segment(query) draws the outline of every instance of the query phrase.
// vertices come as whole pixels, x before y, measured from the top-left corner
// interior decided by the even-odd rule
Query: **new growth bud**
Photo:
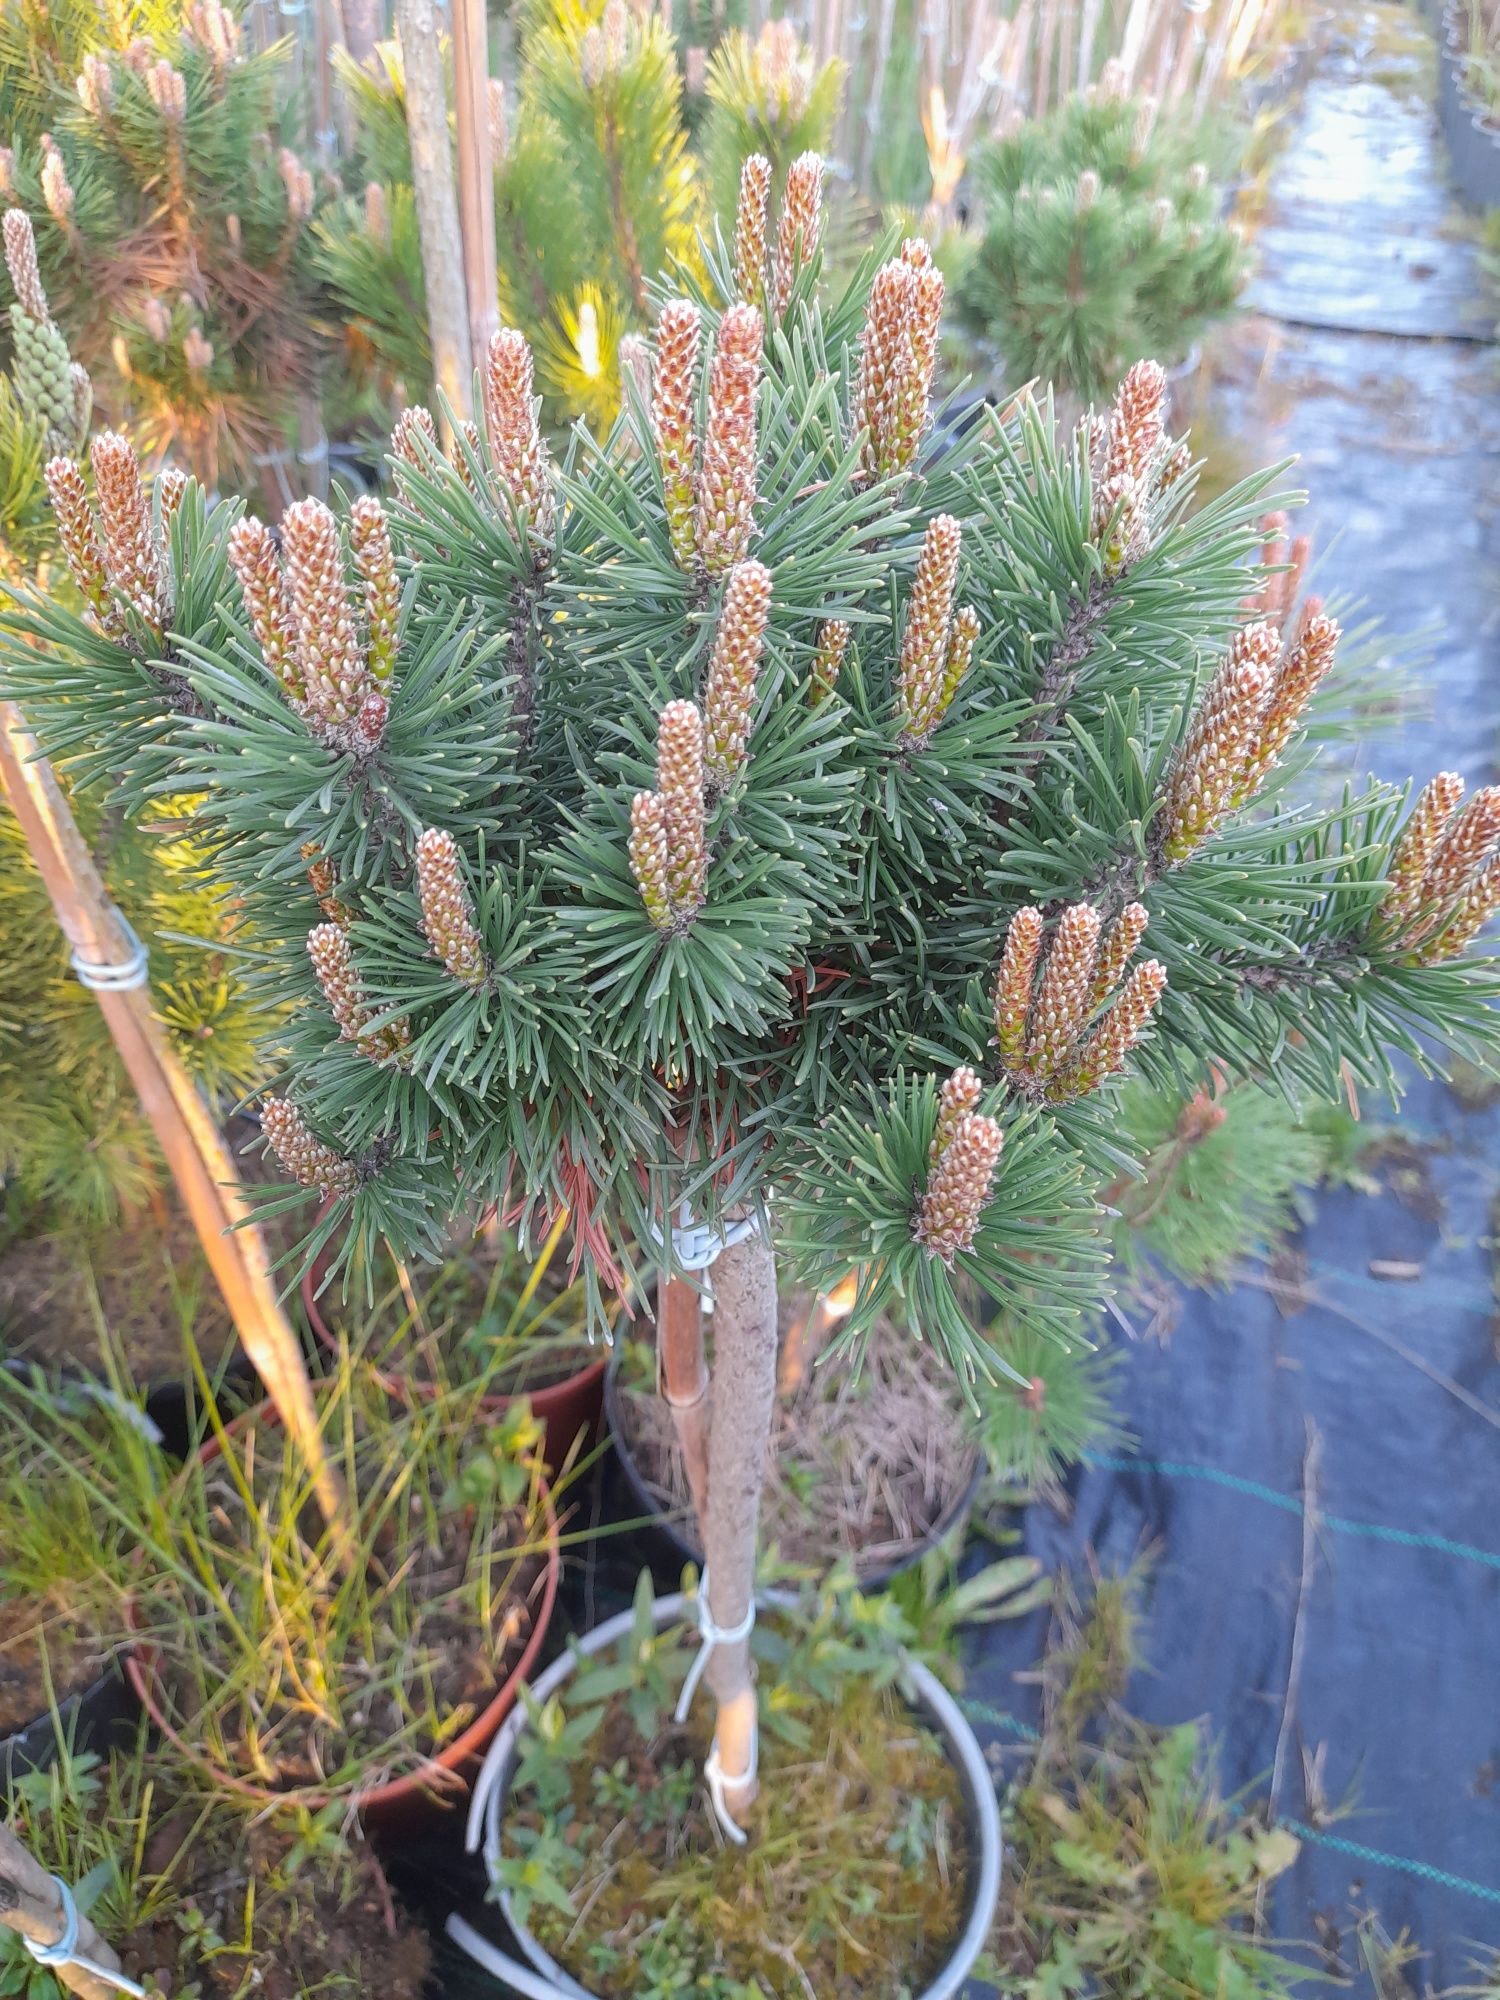
[[[653,431],[663,487],[665,510],[674,559],[683,570],[691,570],[695,561],[696,453],[695,418],[697,400],[700,324],[697,306],[685,299],[666,303],[659,318],[656,333],[657,356],[652,404]]]
[[[315,1137],[299,1109],[288,1100],[272,1096],[263,1100],[261,1108],[262,1130],[282,1168],[295,1180],[306,1187],[315,1188],[325,1200],[353,1195],[359,1186],[358,1169],[351,1161]]]
[[[279,559],[270,530],[260,520],[245,516],[230,529],[227,545],[228,560],[239,582],[251,628],[266,665],[292,709],[301,716],[306,710],[306,688],[297,654],[297,635]]]
[[[323,744],[363,759],[372,755],[385,736],[394,666],[399,594],[384,514],[375,500],[357,501],[350,515],[355,564],[363,583],[368,642],[362,641],[345,575],[343,549],[336,518],[322,502],[307,498],[289,507],[282,521],[283,568],[268,528],[249,517],[230,531],[227,557],[240,583],[250,623],[265,662],[291,708]]]
[[[995,986],[993,1006],[1000,1063],[1023,1093],[1062,1103],[1086,1094],[1119,1069],[1145,1029],[1165,984],[1165,974],[1155,960],[1136,968],[1102,1018],[1099,1010],[1113,999],[1148,925],[1143,905],[1129,904],[1102,937],[1099,913],[1082,902],[1062,911],[1038,978],[1043,922],[1040,910],[1024,905],[1011,921]]]
[[[142,480],[134,447],[122,435],[108,430],[95,438],[90,454],[99,511],[105,567],[112,591],[159,639],[166,619],[166,579],[149,501]]]
[[[460,855],[454,835],[443,829],[428,829],[419,836],[415,851],[418,894],[423,931],[433,952],[454,979],[470,987],[482,985],[489,975],[489,960],[475,921],[473,907],[464,878]]]
[[[59,456],[50,460],[45,467],[45,478],[58,529],[59,539],[71,576],[99,628],[112,638],[121,636],[122,624],[109,587],[102,544],[80,466],[70,458]]]
[[[860,367],[851,408],[852,435],[860,441],[862,477],[867,481],[904,473],[914,464],[927,423],[944,293],[943,280],[923,239],[913,238],[904,245],[902,255],[880,268],[871,287],[861,347]]]
[[[821,626],[809,681],[809,701],[815,707],[821,705],[836,689],[851,637],[851,628],[847,621],[840,619],[829,619]]]
[[[1033,985],[1043,934],[1042,912],[1030,906],[1022,906],[1011,919],[994,989],[993,1012],[1001,1065],[1016,1075],[1025,1069],[1026,1036],[1033,992]]]
[[[307,949],[319,987],[343,1039],[350,1041],[373,1063],[399,1060],[409,1041],[409,1029],[402,1019],[371,1029],[371,1010],[365,1000],[362,982],[354,961],[347,928],[328,921],[308,933]]]
[[[941,1086],[938,1117],[928,1155],[929,1166],[935,1166],[953,1138],[959,1119],[976,1107],[983,1093],[982,1080],[972,1068],[961,1066]]]
[[[722,574],[746,556],[751,536],[756,498],[756,395],[759,384],[763,326],[756,308],[742,304],[729,307],[721,319],[711,367],[701,475],[698,483],[695,538],[697,559],[711,576]]]
[[[1414,963],[1433,964],[1459,955],[1494,911],[1500,891],[1500,786],[1482,787],[1463,805],[1463,781],[1457,773],[1440,773],[1422,792],[1393,850],[1388,867],[1390,886],[1376,913],[1373,929],[1376,943]]]
[[[491,338],[484,381],[484,414],[496,484],[516,516],[525,522],[534,541],[545,545],[551,538],[555,509],[549,455],[540,431],[534,391],[532,354],[524,335],[514,329],[503,329]]]
[[[736,296],[740,301],[758,307],[762,305],[765,291],[769,209],[772,181],[771,162],[761,154],[750,154],[742,165],[734,238]]]
[[[738,563],[730,573],[704,688],[705,766],[710,783],[721,789],[728,786],[745,763],[756,687],[772,588],[771,574],[761,563],[751,560]]]
[[[427,469],[429,461],[423,450],[423,441],[430,445],[434,455],[438,450],[438,436],[436,423],[431,411],[420,405],[414,405],[401,412],[392,431],[391,452],[399,466],[403,464],[419,470]]]
[[[1203,697],[1176,758],[1167,787],[1159,828],[1165,865],[1175,865],[1187,859],[1216,830],[1236,800],[1266,712],[1281,649],[1280,636],[1274,626],[1264,623],[1241,628],[1233,637],[1225,660]]]
[[[977,615],[967,606],[954,615],[953,606],[961,547],[961,528],[954,516],[938,515],[928,524],[906,615],[898,669],[897,712],[902,750],[908,754],[924,747],[944,719],[970,665],[979,628]]]
[[[779,225],[775,263],[776,298],[775,310],[778,320],[785,316],[800,273],[814,262],[820,246],[822,225],[822,188],[824,164],[820,154],[808,151],[794,160],[788,170]]]
[[[86,373],[71,360],[66,339],[51,317],[39,270],[31,219],[19,208],[6,211],[3,223],[5,260],[17,298],[9,313],[14,351],[12,373],[17,399],[25,413],[45,425],[47,450],[59,455],[80,450],[86,434],[93,393]]]
[[[667,704],[658,720],[657,791],[635,795],[628,855],[642,903],[653,926],[664,934],[688,927],[704,902],[707,867],[704,790],[705,774],[704,726],[698,707],[682,699]]]
[[[1149,1024],[1167,984],[1165,970],[1155,959],[1142,962],[1132,973],[1121,994],[1074,1060],[1054,1078],[1048,1089],[1048,1098],[1060,1102],[1087,1094],[1122,1067]]]
[[[960,1069],[944,1084],[937,1123],[929,1151],[928,1184],[912,1228],[913,1238],[950,1269],[956,1257],[971,1248],[990,1200],[1004,1136],[998,1121],[970,1108],[979,1098],[978,1080],[970,1070]]]
[[[1164,489],[1168,467],[1176,464],[1175,455],[1167,450],[1164,432],[1166,379],[1164,370],[1154,361],[1139,361],[1125,374],[1108,417],[1093,420],[1091,462],[1093,487],[1092,532],[1103,551],[1106,576],[1120,577],[1144,552],[1149,542],[1149,503],[1153,494]]]
[[[381,692],[388,690],[394,677],[401,595],[387,519],[379,500],[367,494],[355,500],[350,509],[351,544],[354,562],[364,587],[368,665],[371,678]]]

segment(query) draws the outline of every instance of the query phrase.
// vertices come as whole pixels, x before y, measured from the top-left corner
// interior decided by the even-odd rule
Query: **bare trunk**
[[[60,1942],[66,1929],[61,1895],[51,1875],[41,1867],[12,1833],[0,1824],[0,1923],[42,1947]],[[71,1964],[52,1967],[55,1976],[68,1990],[86,2000],[119,2000],[119,1989],[106,1980]],[[120,1960],[86,1915],[78,1913],[76,1953],[104,1971],[118,1972]]]
[[[697,1525],[699,1546],[705,1546],[709,1485],[709,1375],[704,1351],[701,1296],[694,1286],[681,1276],[663,1279],[658,1291],[658,1347],[660,1388],[672,1416]]]
[[[343,1554],[348,1540],[342,1484],[326,1452],[300,1347],[283,1310],[260,1235],[246,1222],[250,1214],[224,1141],[153,1011],[149,989],[145,984],[95,993],[124,1065],[161,1148],[245,1350],[303,1455],[318,1499]],[[69,945],[86,964],[124,965],[133,950],[60,788],[14,705],[0,703],[0,785],[19,822]]]
[[[759,1520],[775,1401],[777,1360],[777,1299],[774,1255],[768,1236],[761,1230],[723,1251],[713,1266],[715,1305],[715,1346],[707,1513],[704,1538],[712,1619],[718,1628],[729,1630],[744,1622],[754,1594]],[[724,1802],[732,1816],[743,1812],[755,1798],[753,1764],[757,1730],[757,1700],[748,1638],[715,1647],[705,1671],[716,1701],[715,1750],[724,1782]]]
[[[395,14],[405,73],[409,136],[435,381],[460,419],[472,414],[473,363],[440,34],[442,25],[432,0],[396,0]]]

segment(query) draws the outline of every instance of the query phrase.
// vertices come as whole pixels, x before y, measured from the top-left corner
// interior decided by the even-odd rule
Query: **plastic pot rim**
[[[906,1676],[917,1703],[943,1740],[965,1790],[977,1859],[966,1922],[943,1967],[916,1995],[916,2000],[955,2000],[987,1943],[1000,1890],[1002,1841],[998,1804],[982,1748],[952,1695],[926,1666],[908,1660]],[[501,1889],[497,1901],[513,1936],[533,1971],[500,1953],[461,1919],[449,1918],[448,1935],[479,1963],[513,1983],[528,2000],[594,2000],[586,1988],[574,1981],[515,1917],[508,1892]],[[487,1752],[473,1788],[466,1827],[466,1850],[481,1853],[492,1884],[500,1854],[503,1810],[529,1716],[527,1706],[517,1706],[506,1719]],[[576,1642],[530,1686],[535,1703],[542,1705],[570,1678],[580,1661],[605,1649],[632,1629],[635,1612],[627,1608]],[[659,1629],[683,1617],[691,1600],[677,1592],[654,1602],[654,1623]],[[796,1601],[788,1592],[767,1591],[756,1594],[763,1608],[788,1607]]]

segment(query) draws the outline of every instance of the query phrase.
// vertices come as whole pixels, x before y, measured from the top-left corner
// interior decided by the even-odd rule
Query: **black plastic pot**
[[[45,1713],[8,1736],[0,1737],[0,1801],[15,1778],[50,1765],[64,1746],[75,1754],[90,1751],[100,1755],[129,1741],[139,1724],[140,1707],[118,1662],[112,1662],[92,1684],[60,1701],[56,1714]]]
[[[604,1412],[612,1446],[606,1465],[603,1493],[606,1518],[644,1523],[632,1532],[640,1553],[659,1588],[679,1588],[683,1566],[690,1562],[701,1567],[703,1554],[692,1539],[687,1512],[665,1513],[632,1455],[621,1419],[622,1391],[618,1380],[623,1343],[617,1342],[604,1377]],[[859,1568],[859,1582],[862,1589],[880,1589],[921,1562],[932,1549],[963,1536],[984,1473],[983,1457],[977,1459],[972,1476],[932,1528],[908,1552],[883,1563]]]

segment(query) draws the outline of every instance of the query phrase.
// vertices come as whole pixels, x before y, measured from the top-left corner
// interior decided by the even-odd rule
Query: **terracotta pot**
[[[316,1810],[338,1798],[357,1805],[364,1820],[392,1827],[421,1819],[440,1801],[456,1802],[467,1794],[476,1766],[514,1703],[543,1646],[553,1613],[561,1570],[560,1530],[550,1492],[544,1481],[540,1488],[546,1535],[546,1557],[540,1598],[526,1644],[490,1702],[468,1727],[429,1761],[428,1774],[411,1774],[362,1789],[334,1793],[301,1787],[279,1792],[220,1768],[169,1721],[158,1698],[158,1650],[140,1638],[123,1660],[126,1677],[153,1724],[186,1762],[208,1775],[217,1787],[263,1804],[294,1802]],[[229,1426],[231,1436],[253,1421],[279,1426],[279,1415],[268,1401]],[[217,1435],[203,1446],[198,1456],[207,1464],[221,1453]],[[124,1613],[131,1632],[139,1632],[135,1603],[127,1597]]]
[[[597,1437],[608,1354],[603,1354],[560,1382],[514,1395],[499,1393],[484,1396],[481,1406],[487,1414],[500,1414],[523,1393],[544,1433],[543,1461],[550,1472],[562,1467],[579,1437],[585,1451]],[[322,1251],[304,1274],[301,1284],[301,1300],[306,1318],[319,1344],[328,1352],[336,1354],[339,1340],[321,1313],[319,1297],[333,1253],[331,1244]],[[432,1385],[400,1373],[386,1372],[383,1377],[396,1395],[432,1395]]]

